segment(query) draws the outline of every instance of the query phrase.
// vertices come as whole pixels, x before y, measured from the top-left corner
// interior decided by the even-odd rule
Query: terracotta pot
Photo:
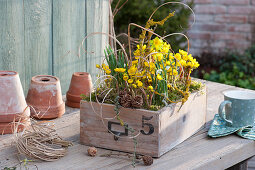
[[[40,75],[32,77],[32,78],[26,100],[27,100],[27,103],[30,107],[32,117],[36,118],[37,119],[53,119],[59,117],[60,117],[64,114],[65,110],[65,104],[62,98],[61,88],[59,79],[56,77],[48,75]]]
[[[76,108],[80,108],[80,101],[81,99],[80,95],[82,94],[89,95],[92,89],[92,82],[90,74],[86,72],[75,72],[72,76],[71,82],[68,90],[66,96],[67,99],[66,104],[67,106]]]
[[[8,123],[19,120],[19,118],[28,118],[30,115],[30,110],[25,108],[27,108],[27,107],[22,86],[20,80],[18,73],[14,71],[0,71],[0,123]]]
[[[27,127],[30,125],[30,120],[28,119],[24,119],[26,120],[21,120],[18,124],[18,122],[13,123],[15,122],[5,123],[0,123],[0,135],[5,134],[12,134],[14,132],[14,128],[17,128],[17,132],[21,132],[22,131]]]

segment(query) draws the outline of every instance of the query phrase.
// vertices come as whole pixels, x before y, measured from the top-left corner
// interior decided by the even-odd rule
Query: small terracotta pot
[[[29,90],[27,96],[26,101],[27,99],[27,103],[30,107],[31,114],[33,118],[40,119],[53,119],[59,117],[60,117],[64,114],[65,110],[65,104],[62,98],[61,88],[59,79],[56,77],[48,75],[40,75],[32,77]]]
[[[80,108],[80,101],[81,99],[80,95],[82,94],[89,95],[92,89],[92,82],[90,74],[86,72],[75,72],[72,76],[71,82],[68,90],[66,96],[67,99],[66,104],[67,106],[76,108]]]
[[[15,122],[5,123],[0,123],[0,135],[5,134],[11,134],[13,133],[15,128],[17,128],[17,132],[21,132],[22,131],[27,127],[29,126],[31,122],[30,121],[29,119],[24,119],[26,120],[22,120],[19,122],[17,122],[13,123]]]
[[[22,86],[20,80],[18,73],[14,71],[0,71],[0,123],[8,123],[19,120],[19,118],[25,119],[30,117],[30,110],[25,108],[27,108],[27,107]]]

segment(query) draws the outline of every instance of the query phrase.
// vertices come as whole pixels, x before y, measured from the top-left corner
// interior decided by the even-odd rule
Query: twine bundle
[[[57,134],[56,131],[50,123],[49,121],[45,122],[46,121],[38,121],[31,119],[31,126],[29,129],[25,129],[22,133],[17,133],[17,130],[14,131],[14,141],[18,150],[20,154],[24,154],[32,158],[39,159],[45,161],[54,161],[59,159],[64,156],[67,152],[67,147],[73,144],[71,142],[62,140]]]

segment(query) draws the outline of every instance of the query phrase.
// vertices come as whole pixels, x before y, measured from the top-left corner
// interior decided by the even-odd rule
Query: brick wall
[[[195,5],[194,9],[196,16],[196,22],[188,33],[190,40],[190,52],[194,55],[199,55],[204,52],[219,53],[227,49],[236,49],[241,52],[252,44],[252,41],[254,44],[255,35],[255,0],[194,0]]]

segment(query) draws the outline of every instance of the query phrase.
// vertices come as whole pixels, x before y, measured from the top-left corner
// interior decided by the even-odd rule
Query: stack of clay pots
[[[30,124],[29,118],[30,114],[30,112],[29,108],[26,103],[23,90],[18,73],[14,71],[0,71],[0,134],[6,134],[13,133],[15,129],[16,132],[20,131]]]
[[[62,98],[62,95],[60,83],[59,79],[56,77],[48,75],[40,75],[32,77],[29,90],[27,96],[26,101],[27,99],[27,103],[30,107],[31,112],[31,116],[37,119],[52,119],[60,117],[65,113],[65,104]]]
[[[75,72],[72,76],[71,82],[69,88],[69,89],[66,94],[66,99],[67,97],[66,104],[67,106],[75,108],[80,108],[81,93],[87,96],[89,95],[92,89],[92,83],[90,74],[86,72]]]

